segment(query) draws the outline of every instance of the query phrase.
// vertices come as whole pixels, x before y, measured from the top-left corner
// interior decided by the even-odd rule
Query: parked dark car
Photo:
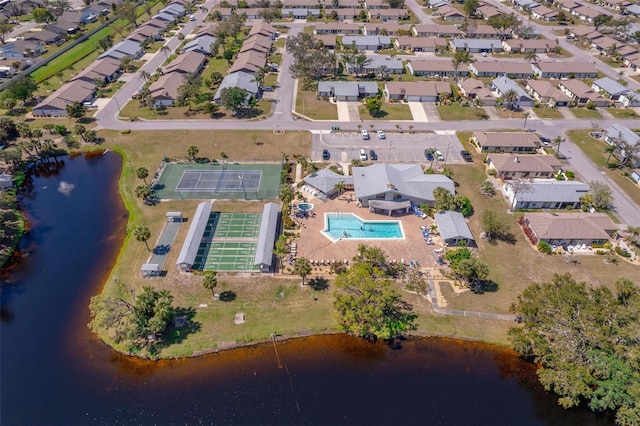
[[[434,160],[434,156],[431,149],[425,149],[424,154],[427,161],[432,161]]]
[[[473,162],[473,159],[471,155],[468,151],[464,150],[461,150],[460,153],[465,162]]]
[[[369,158],[372,160],[377,160],[378,158],[378,157],[375,151],[374,150],[370,150],[369,153]]]
[[[322,154],[322,159],[325,160],[329,160],[330,158],[330,154],[328,150],[327,149],[323,149]]]
[[[540,136],[539,138],[541,142],[546,143],[550,143],[551,141],[551,139],[546,137]]]

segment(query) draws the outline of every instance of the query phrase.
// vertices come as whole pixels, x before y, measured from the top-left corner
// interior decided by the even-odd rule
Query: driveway
[[[338,114],[338,122],[359,122],[361,121],[358,108],[359,103],[352,101],[338,101],[336,102]]]
[[[429,122],[429,120],[421,102],[408,102],[409,107],[411,111],[414,122]]]
[[[435,104],[434,102],[426,102],[422,103],[423,110],[424,110],[427,116],[429,122],[440,122],[441,120]]]

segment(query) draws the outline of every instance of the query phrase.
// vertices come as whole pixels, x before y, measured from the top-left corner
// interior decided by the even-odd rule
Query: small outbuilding
[[[258,239],[257,242],[256,253],[254,261],[254,265],[258,265],[261,272],[270,272],[273,264],[273,250],[275,243],[278,227],[278,223],[280,208],[276,203],[269,203],[264,206]]]
[[[141,265],[141,273],[143,278],[152,277],[156,277],[161,275],[162,271],[159,264],[148,264],[146,263]]]
[[[460,242],[464,242],[465,246],[475,246],[475,241],[466,221],[461,213],[453,211],[445,211],[443,212],[439,212],[434,215],[439,231],[445,245],[451,247],[460,245]]]
[[[189,272],[191,271],[196,258],[198,249],[202,240],[211,212],[213,205],[211,202],[203,202],[198,205],[183,245],[176,262],[179,268],[183,272]]]

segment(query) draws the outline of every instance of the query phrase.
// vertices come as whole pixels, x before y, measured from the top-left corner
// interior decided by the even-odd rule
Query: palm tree
[[[398,133],[402,133],[402,127],[398,124],[395,125],[396,129],[400,132]]]
[[[288,252],[287,244],[287,240],[284,235],[280,235],[278,239],[275,244],[275,249],[274,247],[273,253],[277,258],[280,264],[280,271],[284,270],[284,265],[282,260]]]
[[[190,161],[194,161],[199,151],[198,147],[195,145],[189,145],[187,149],[188,158]]]
[[[527,120],[530,115],[530,113],[526,112],[524,113],[523,114],[524,120],[523,129],[527,128],[526,127]]]
[[[608,154],[607,163],[608,165],[610,160],[610,159],[614,152],[616,151],[617,147],[614,145],[609,145],[605,148],[604,152]]]
[[[146,179],[149,175],[149,170],[145,167],[140,167],[136,169],[136,176],[141,179],[147,184]]]
[[[162,52],[168,57],[171,51],[170,52],[170,48],[165,45],[158,50],[161,52]]]
[[[518,99],[518,94],[515,89],[509,89],[502,95],[503,99],[507,104],[510,110],[515,108],[515,104]]]
[[[407,126],[409,127],[409,133],[413,133],[414,126],[412,125]]]
[[[344,181],[338,181],[334,186],[334,190],[335,188],[339,195],[341,195],[344,193],[345,187]]]
[[[146,199],[147,198],[151,195],[151,190],[149,186],[147,185],[140,185],[135,188],[135,196],[138,198]]]
[[[311,265],[308,259],[302,257],[297,259],[294,263],[293,268],[294,273],[301,276],[302,280],[302,285],[305,286],[305,277],[312,271]]]
[[[204,288],[211,291],[212,293],[212,297],[216,298],[215,297],[215,293],[214,290],[218,283],[217,278],[217,272],[215,271],[208,271],[206,272],[205,272],[202,284]]]
[[[294,192],[291,186],[289,185],[284,185],[281,187],[280,194],[280,198],[283,202],[284,204],[288,205],[291,203],[295,196]]]
[[[627,226],[626,230],[628,235],[628,240],[632,242],[637,242],[638,240],[638,236],[640,236],[640,227]]]
[[[151,76],[149,72],[142,70],[139,74],[138,79],[142,79],[145,81],[147,81]]]
[[[530,51],[525,53],[525,56],[524,56],[528,63],[530,63],[534,61],[537,61],[539,58],[535,51]]]
[[[146,246],[148,251],[150,251],[149,245],[148,244],[148,240],[151,236],[150,231],[147,226],[141,225],[137,225],[133,230],[133,235],[137,241],[144,242]]]

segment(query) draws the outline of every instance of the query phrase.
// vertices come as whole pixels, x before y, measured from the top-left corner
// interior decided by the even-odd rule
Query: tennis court
[[[158,181],[154,186],[155,195],[161,199],[246,199],[250,200],[277,199],[279,195],[282,164],[179,164],[169,163],[164,165]]]
[[[193,268],[205,271],[249,271],[260,270],[259,265],[254,265],[258,238],[262,217],[262,213],[227,213],[213,212],[210,216],[203,235],[204,240],[199,247]]]

